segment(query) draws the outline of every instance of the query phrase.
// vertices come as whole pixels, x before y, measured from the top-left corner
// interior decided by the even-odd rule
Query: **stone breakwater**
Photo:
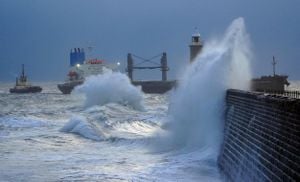
[[[226,106],[224,133],[224,139],[218,161],[219,166],[227,182],[228,181],[298,181],[300,178],[300,106],[300,99],[294,99],[285,97],[265,95],[261,93],[249,92],[237,90],[228,90],[226,97]]]

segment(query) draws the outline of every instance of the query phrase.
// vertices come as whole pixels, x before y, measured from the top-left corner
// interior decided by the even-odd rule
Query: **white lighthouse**
[[[203,46],[200,35],[200,33],[196,32],[196,33],[192,35],[192,41],[190,45],[189,44],[190,50],[190,62],[193,62],[197,56],[201,51]]]

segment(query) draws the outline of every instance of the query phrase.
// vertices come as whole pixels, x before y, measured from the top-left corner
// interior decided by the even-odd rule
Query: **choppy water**
[[[178,149],[161,153],[157,144],[157,134],[166,132],[163,128],[166,119],[168,104],[168,95],[144,95],[145,103],[145,111],[139,111],[120,104],[112,103],[101,106],[83,107],[83,98],[79,95],[62,95],[56,88],[56,83],[43,83],[44,92],[37,94],[9,94],[8,90],[13,84],[0,84],[0,181],[7,181],[221,181],[215,164],[209,160],[207,151]]]
[[[181,149],[164,152],[159,152],[155,139],[157,132],[166,132],[164,128],[169,100],[169,95],[144,95],[146,111],[138,111],[126,106],[118,104],[108,104],[104,106],[95,106],[84,109],[83,104],[83,98],[77,95],[62,95],[56,88],[56,83],[41,83],[44,89],[42,93],[36,94],[9,94],[8,90],[14,83],[5,84],[1,83],[0,89],[0,181],[221,181],[216,165],[209,158],[210,153],[206,151]],[[61,131],[63,127],[73,121],[76,128],[72,133]],[[292,81],[291,89],[300,88],[299,81]],[[77,119],[80,123],[75,125]]]
[[[89,77],[82,86],[76,88],[73,95],[62,95],[56,88],[56,83],[41,83],[44,90],[38,94],[9,94],[8,90],[13,84],[0,84],[0,181],[222,181],[217,166],[217,159],[219,148],[222,141],[224,104],[225,93],[227,88],[248,89],[251,77],[250,63],[252,54],[249,48],[249,39],[243,18],[237,18],[229,27],[221,39],[207,41],[201,54],[186,70],[175,93],[160,95],[144,94],[138,89],[132,86],[127,76],[123,74],[108,72],[102,75]],[[299,89],[299,82],[295,81],[287,89]]]

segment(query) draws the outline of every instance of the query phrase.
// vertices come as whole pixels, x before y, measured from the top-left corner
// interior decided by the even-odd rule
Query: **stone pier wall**
[[[226,98],[227,109],[225,116],[224,139],[219,158],[218,163],[223,175],[227,181],[235,181],[239,182],[246,181],[252,182],[261,181],[300,181],[300,100],[285,97],[267,96],[260,93],[248,92],[236,90],[228,90]]]

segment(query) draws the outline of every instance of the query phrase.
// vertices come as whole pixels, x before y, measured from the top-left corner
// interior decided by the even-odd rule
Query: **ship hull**
[[[42,88],[38,86],[30,86],[32,87],[20,88],[12,88],[9,90],[11,94],[12,93],[38,93],[42,91]]]
[[[176,81],[174,80],[172,81],[132,81],[132,84],[136,86],[141,86],[142,90],[144,93],[157,94],[163,94],[169,91],[173,88],[176,87]]]
[[[58,84],[57,86],[60,91],[64,94],[70,94],[75,87],[82,84],[84,82],[82,81],[78,81],[74,82],[69,82],[61,84]]]

